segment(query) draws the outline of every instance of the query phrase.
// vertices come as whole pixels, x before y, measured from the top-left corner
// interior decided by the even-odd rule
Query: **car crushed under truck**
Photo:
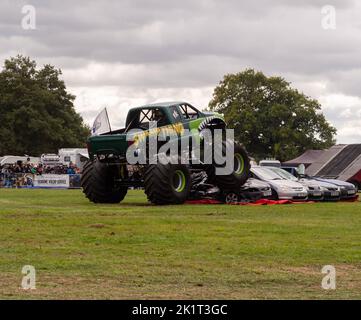
[[[192,182],[191,173],[203,171],[207,173],[209,181],[223,190],[238,190],[248,179],[250,167],[250,163],[247,153],[241,144],[229,141],[225,138],[221,140],[221,153],[224,154],[232,146],[232,158],[234,166],[229,174],[217,174],[217,169],[223,166],[216,161],[216,150],[212,155],[211,161],[205,161],[205,156],[209,154],[208,149],[215,147],[206,143],[205,133],[226,132],[226,125],[222,116],[216,113],[202,112],[186,102],[169,102],[152,104],[130,109],[127,116],[125,128],[91,136],[88,140],[87,146],[90,160],[84,166],[81,184],[86,197],[94,203],[118,203],[123,200],[129,187],[143,187],[149,201],[159,205],[184,203],[188,198]],[[192,159],[196,157],[199,161],[191,161],[185,164],[181,161],[173,161],[166,163],[151,161],[154,154],[150,152],[151,147],[151,137],[157,135],[156,157],[161,155],[165,141],[159,138],[162,133],[166,136],[170,130],[177,134],[167,138],[180,146],[177,160],[183,157],[182,141],[188,140],[189,146],[187,150],[188,157]],[[129,163],[129,154],[145,159],[145,163]],[[195,156],[194,141],[199,141],[200,153]],[[145,150],[135,148],[140,143],[145,146]],[[157,122],[157,128],[150,127],[153,122]],[[169,156],[174,158],[174,154]]]
[[[271,186],[267,183],[263,181],[256,179],[252,178],[248,178],[247,182],[243,185],[237,190],[222,190],[216,186],[208,182],[208,175],[204,172],[197,172],[192,174],[192,185],[190,193],[189,200],[215,200],[224,203],[228,204],[253,202],[262,199],[270,199],[272,195],[272,191]]]

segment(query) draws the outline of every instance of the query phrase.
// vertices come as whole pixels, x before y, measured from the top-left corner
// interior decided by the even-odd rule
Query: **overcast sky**
[[[172,100],[185,100],[200,108],[207,107],[214,88],[226,73],[235,73],[251,67],[270,75],[280,75],[306,94],[320,101],[327,119],[338,129],[337,143],[361,143],[361,3],[356,0],[301,0],[297,1],[277,0],[238,1],[192,0],[174,1],[170,0],[66,1],[36,1],[0,0],[0,61],[20,53],[35,59],[39,65],[50,63],[61,69],[69,91],[77,96],[75,106],[89,125],[100,109],[107,105],[113,127],[124,124],[125,115],[130,107],[157,101]],[[36,29],[24,30],[21,23],[25,15],[21,10],[26,3],[36,8]],[[325,5],[332,5],[336,10],[336,29],[326,29],[322,26],[329,26],[328,11],[321,11]]]

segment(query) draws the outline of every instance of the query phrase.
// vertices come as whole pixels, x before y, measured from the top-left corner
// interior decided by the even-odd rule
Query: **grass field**
[[[114,299],[144,298],[227,299],[324,298],[361,299],[361,203],[332,203],[251,207],[219,205],[189,205],[156,207],[147,203],[143,192],[132,190],[120,205],[96,205],[88,202],[79,190],[0,190],[0,298],[6,299],[33,298],[68,299]],[[337,273],[337,290],[327,291],[321,288],[321,267],[327,264],[335,265]],[[22,276],[21,267],[27,264],[34,265],[37,273],[37,290],[25,291],[20,289]]]

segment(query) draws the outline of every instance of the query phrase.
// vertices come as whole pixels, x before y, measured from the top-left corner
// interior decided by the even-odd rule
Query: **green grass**
[[[317,298],[361,299],[361,203],[325,203],[251,207],[247,206],[203,205],[155,206],[147,203],[142,191],[130,191],[122,204],[116,205],[96,205],[87,201],[79,190],[0,190],[0,298],[11,299],[24,298],[28,299],[39,298],[61,299],[89,298],[114,299],[143,298],[227,299],[292,298],[310,299]],[[321,267],[327,264],[335,265],[337,273],[337,289],[332,291],[321,289]],[[33,265],[37,272],[37,289],[29,291],[21,290],[21,267],[27,264]]]

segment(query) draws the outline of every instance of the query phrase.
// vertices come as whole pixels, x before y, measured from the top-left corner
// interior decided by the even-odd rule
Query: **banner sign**
[[[8,173],[6,174],[0,174],[0,188],[4,187],[7,188],[61,188],[81,189],[81,174],[73,174],[69,175],[65,174],[50,174],[36,175],[28,173]]]
[[[40,187],[45,188],[43,187],[54,188],[69,188],[69,175],[68,175],[42,174],[44,175],[39,175],[35,176],[34,181],[34,187]]]

